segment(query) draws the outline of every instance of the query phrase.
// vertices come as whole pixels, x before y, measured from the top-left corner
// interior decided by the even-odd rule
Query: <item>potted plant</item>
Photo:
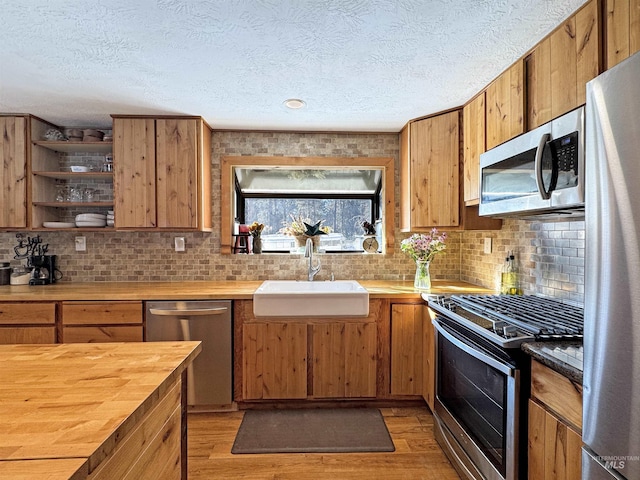
[[[321,220],[312,225],[308,218],[297,217],[291,216],[291,221],[285,223],[278,233],[293,236],[297,247],[304,247],[308,238],[311,238],[313,243],[314,251],[317,251],[319,243],[319,236],[327,234],[331,232],[331,228],[327,226],[321,226],[322,220]]]

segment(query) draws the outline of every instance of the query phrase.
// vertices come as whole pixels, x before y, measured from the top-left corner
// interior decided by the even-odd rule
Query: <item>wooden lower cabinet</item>
[[[242,333],[243,373],[244,386],[243,398],[247,400],[264,399],[298,399],[307,397],[307,324],[302,322],[257,322],[244,324]]]
[[[376,324],[372,322],[331,322],[310,324],[312,343],[312,396],[316,398],[351,398],[376,397],[376,360],[377,338]]]
[[[272,400],[313,400],[375,398],[380,392],[380,350],[389,351],[380,346],[389,336],[381,333],[381,324],[388,325],[388,302],[374,298],[370,303],[370,311],[368,317],[347,317],[338,319],[329,317],[273,317],[269,319],[254,317],[253,312],[253,301],[238,300],[234,302],[234,400],[239,401]]]
[[[0,327],[0,344],[47,344],[56,343],[56,327],[54,326],[47,327],[39,326],[28,326],[6,327]]]
[[[392,304],[391,309],[391,395],[421,395],[423,386],[423,328],[426,306],[419,304]]]
[[[143,307],[141,301],[117,301],[111,302],[93,301],[89,302],[71,301],[64,301],[61,309],[62,325],[62,343],[93,343],[116,342],[143,342]]]
[[[578,432],[533,400],[529,400],[528,478],[532,480],[581,480],[581,449],[582,445],[581,436]]]
[[[528,480],[581,480],[581,442],[582,388],[567,378],[533,359],[532,361],[531,384],[531,397],[528,411]]]
[[[56,343],[56,312],[55,303],[51,302],[40,303],[34,302],[32,303],[0,303],[0,344],[47,344]]]

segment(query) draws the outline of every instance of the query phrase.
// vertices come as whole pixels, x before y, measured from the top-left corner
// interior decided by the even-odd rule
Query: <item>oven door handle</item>
[[[435,319],[432,322],[440,335],[460,349],[486,364],[511,377],[515,377],[515,369],[511,366],[500,361],[489,355],[474,348],[453,336],[441,326],[440,322]]]

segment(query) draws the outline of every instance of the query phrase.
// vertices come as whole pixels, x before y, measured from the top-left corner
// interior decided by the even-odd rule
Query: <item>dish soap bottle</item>
[[[517,293],[516,273],[514,267],[514,257],[512,253],[505,258],[505,262],[502,269],[501,278],[501,285],[500,294],[510,294],[512,295]]]

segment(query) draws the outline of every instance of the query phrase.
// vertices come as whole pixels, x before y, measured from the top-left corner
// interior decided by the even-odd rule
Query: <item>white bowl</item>
[[[43,222],[43,227],[48,228],[74,228],[76,225],[74,223],[66,222]]]
[[[106,220],[107,216],[103,214],[95,213],[83,213],[85,214],[80,214],[76,215],[75,220],[78,221],[99,221]]]
[[[76,221],[75,223],[77,227],[105,227],[106,225],[106,220],[87,220],[85,221]]]
[[[73,165],[70,167],[72,172],[78,173],[83,172],[89,172],[89,168],[90,167],[86,166]]]

